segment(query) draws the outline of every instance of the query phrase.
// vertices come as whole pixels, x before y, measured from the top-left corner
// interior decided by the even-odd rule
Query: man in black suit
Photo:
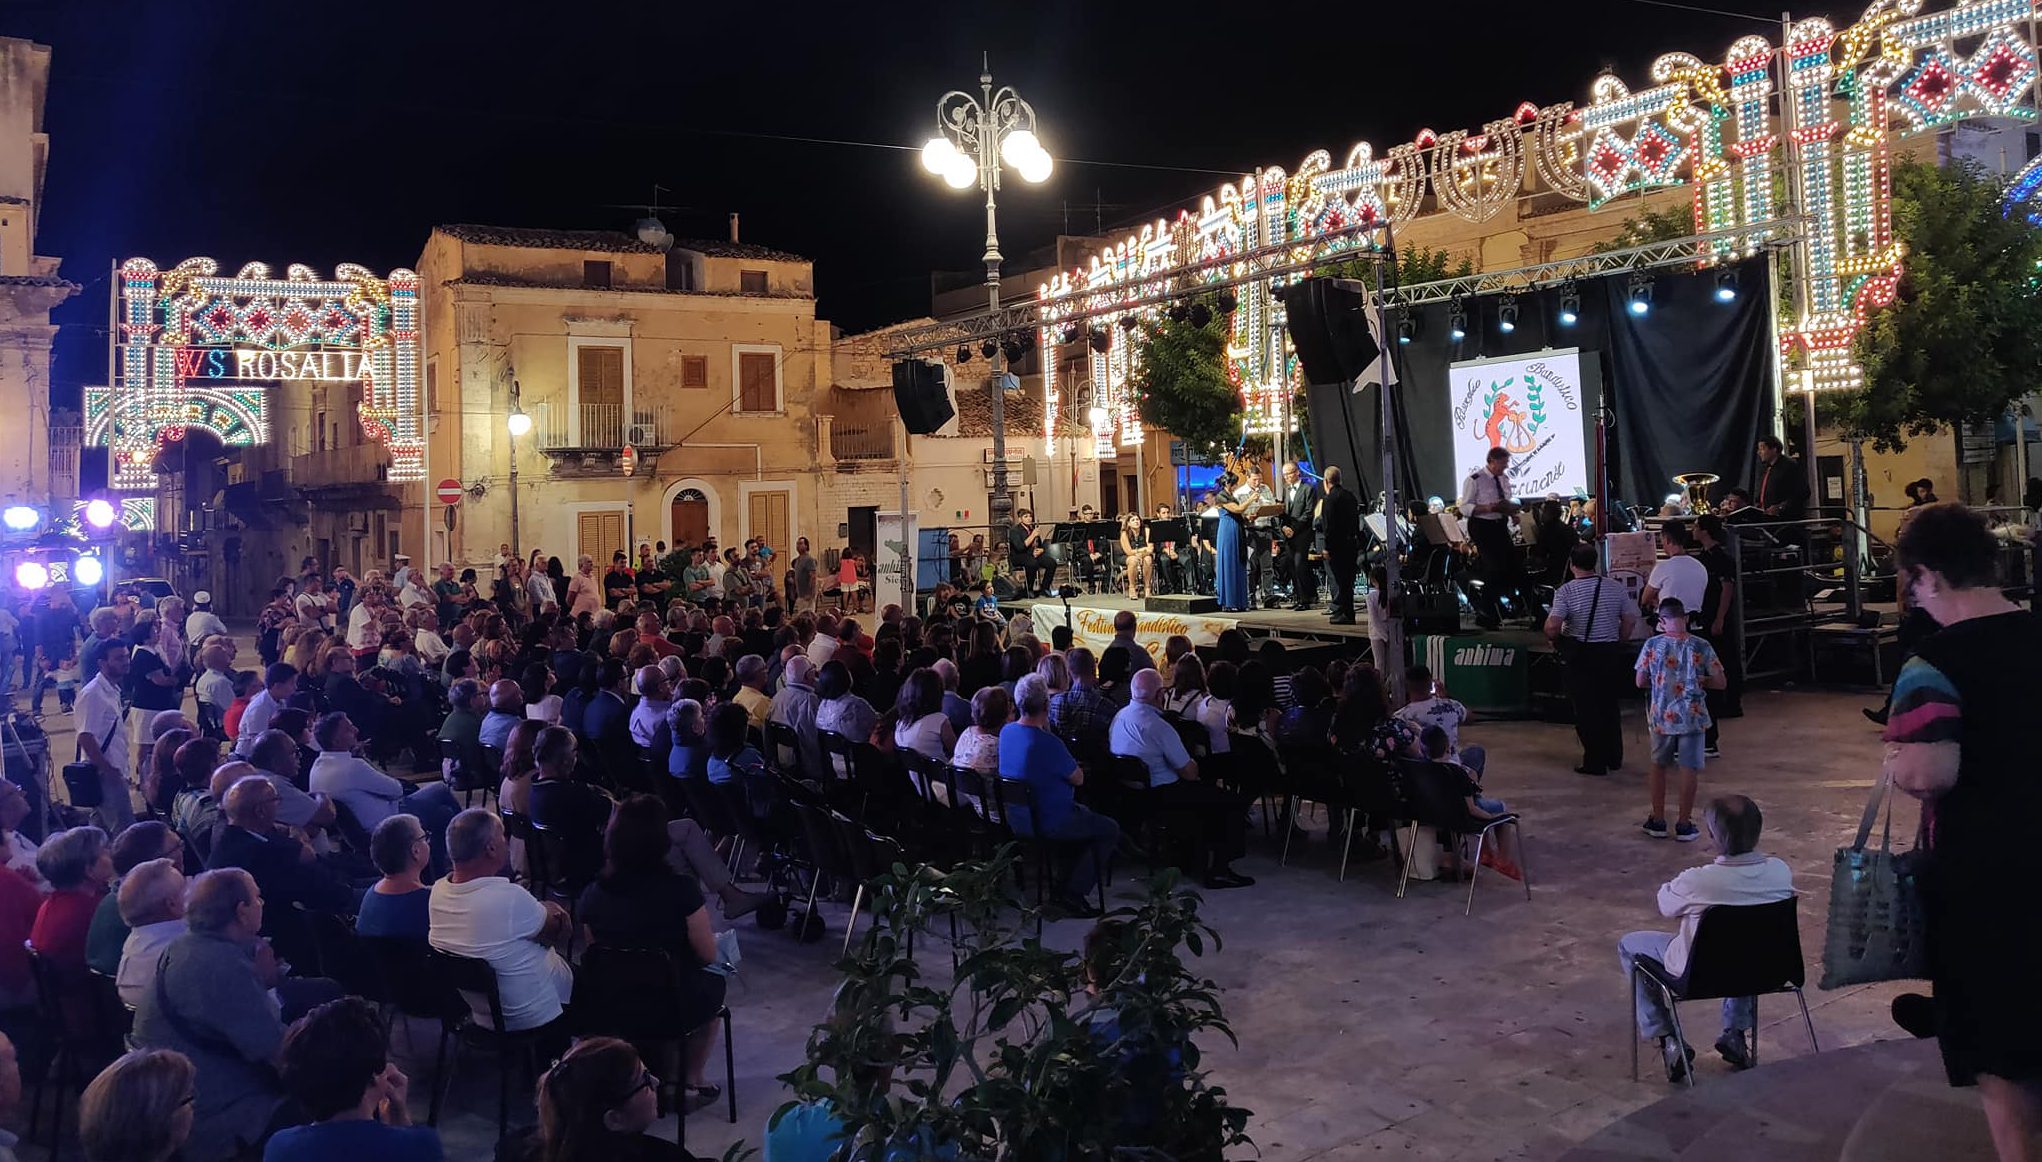
[[[1809,487],[1804,467],[1785,456],[1782,441],[1773,435],[1764,435],[1757,440],[1757,455],[1760,465],[1755,484],[1756,506],[1772,518],[1784,521],[1805,520],[1809,496]]]
[[[597,754],[628,753],[633,745],[629,733],[630,706],[628,669],[624,662],[615,658],[609,658],[601,662],[598,671],[598,692],[590,700],[584,713],[582,735]]]
[[[1319,528],[1325,547],[1333,588],[1330,600],[1333,624],[1356,624],[1353,601],[1360,542],[1360,508],[1358,496],[1344,486],[1341,468],[1333,466],[1326,470],[1324,500],[1319,513]]]
[[[1304,477],[1296,460],[1285,462],[1282,470],[1284,485],[1283,500],[1284,510],[1281,522],[1283,550],[1293,587],[1292,610],[1311,609],[1316,600],[1316,572],[1310,558],[1313,539],[1314,518],[1321,498],[1319,486]]]

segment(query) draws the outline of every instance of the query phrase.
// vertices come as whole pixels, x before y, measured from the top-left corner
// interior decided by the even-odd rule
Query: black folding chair
[[[813,873],[800,931],[805,935],[811,926],[808,917],[815,917],[815,903],[824,878],[829,878],[838,883],[855,878],[855,871],[844,845],[840,823],[850,824],[848,817],[825,806],[796,800],[791,806],[799,827],[801,854]]]
[[[460,743],[451,739],[440,739],[439,743],[443,780],[452,792],[463,796],[463,807],[472,806],[474,795],[479,791],[487,797],[493,786],[489,771],[475,769]]]
[[[850,867],[850,872],[857,885],[847,920],[842,955],[847,956],[869,883],[906,857],[902,845],[895,839],[877,834],[840,815],[833,817]]]
[[[836,809],[848,812],[855,811],[862,817],[864,804],[857,778],[858,762],[858,743],[839,732],[823,730],[816,735],[822,752],[827,777],[823,789],[825,797]]]
[[[1632,959],[1632,973],[1658,991],[1672,1019],[1678,1044],[1687,1046],[1678,1011],[1678,1002],[1752,996],[1754,1016],[1750,1057],[1754,1066],[1758,1059],[1757,996],[1791,992],[1799,1004],[1814,1052],[1820,1050],[1803,990],[1806,973],[1798,926],[1798,896],[1770,903],[1751,905],[1718,905],[1703,909],[1683,972],[1676,976],[1656,957],[1640,955]],[[1631,1042],[1633,1080],[1638,1078],[1638,1045],[1641,1034],[1634,1003]],[[1696,1085],[1692,1067],[1685,1072],[1688,1087]]]
[[[987,781],[1001,820],[1015,840],[1024,844],[1034,857],[1036,894],[1038,909],[1046,902],[1050,881],[1055,875],[1056,854],[1060,850],[1074,850],[1083,844],[1060,841],[1042,836],[1033,828],[1039,814],[1034,786],[1022,780],[989,777]],[[1099,908],[1105,910],[1104,888],[1108,877],[1108,868],[1101,867],[1096,882]],[[1023,812],[1030,825],[1029,833],[1024,834],[1013,826],[1013,813],[1017,808]]]
[[[359,938],[378,979],[377,999],[385,1008],[386,1030],[394,1030],[396,1017],[424,1019],[438,1023],[440,1028],[427,1123],[435,1126],[445,1088],[448,1040],[471,1021],[469,1007],[455,990],[424,940],[409,937],[368,936]]]
[[[121,1053],[133,1017],[120,1003],[112,980],[83,968],[62,970],[24,941],[36,993],[36,1007],[50,1041],[48,1057],[33,1079],[28,1140],[35,1140],[44,1091],[53,1081],[51,1152],[54,1157],[62,1140],[64,1104],[67,1092],[81,1093],[99,1071]]]
[[[682,1016],[684,1009],[682,971],[665,950],[596,944],[584,951],[576,977],[575,1000],[571,1011],[577,1035],[611,1035],[641,1046],[683,1041],[702,1025],[688,1025]],[[737,1121],[733,1034],[730,1008],[723,1004],[709,1019],[722,1021],[729,1121]],[[682,1115],[678,1131],[684,1144],[686,1115]]]
[[[801,765],[799,736],[791,725],[783,722],[768,721],[764,728],[765,747],[762,752],[769,766],[778,773],[792,778],[804,778],[806,774]]]
[[[1517,813],[1506,813],[1492,819],[1478,819],[1468,812],[1461,774],[1442,764],[1418,760],[1400,760],[1397,764],[1408,806],[1411,832],[1397,894],[1400,899],[1404,896],[1417,851],[1417,827],[1432,826],[1442,838],[1457,844],[1461,837],[1474,836],[1477,840],[1469,882],[1469,893],[1464,915],[1471,915],[1482,852],[1491,831],[1507,824],[1519,824],[1521,874],[1527,900],[1532,897],[1527,858],[1523,858],[1523,828]]]
[[[506,1031],[496,973],[488,961],[431,949],[427,955],[449,986],[461,993],[473,993],[484,997],[490,1020],[487,1026],[471,1019],[458,1027],[459,1038],[496,1050],[499,1094],[498,1143],[507,1137],[512,1066],[520,1063],[524,1066],[526,1086],[535,1086],[539,1071],[539,1050],[551,1027],[520,1031]],[[451,1068],[437,1080],[442,1093],[452,1084]]]

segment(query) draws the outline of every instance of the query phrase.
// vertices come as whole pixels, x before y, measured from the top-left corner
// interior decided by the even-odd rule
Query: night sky
[[[1008,184],[999,216],[1009,258],[1070,232],[1142,222],[1255,165],[1294,166],[1315,147],[1339,157],[1358,139],[1384,150],[1426,126],[1442,131],[1508,115],[1521,102],[1585,101],[1590,80],[1607,65],[1638,89],[1654,56],[1683,49],[1710,59],[1764,23],[1625,0],[1568,4],[1166,4],[1087,0],[968,4],[654,3],[229,3],[222,0],[0,0],[0,31],[55,47],[45,124],[52,143],[39,248],[87,291],[61,308],[55,393],[60,403],[104,374],[109,264],[137,254],[168,264],[206,254],[231,271],[244,263],[413,266],[434,223],[629,229],[659,183],[665,224],[681,237],[722,237],[735,210],[745,239],[813,257],[823,316],[853,331],[926,312],[930,270],[974,267],[982,242],[980,201],[923,172],[914,153],[880,146],[918,146],[933,130],[935,99],[950,87],[975,87],[981,54],[1034,105],[1058,169],[1043,187]],[[1712,7],[1762,9],[1754,0],[1703,0]],[[1395,12],[1394,26],[1365,17],[1374,8]]]

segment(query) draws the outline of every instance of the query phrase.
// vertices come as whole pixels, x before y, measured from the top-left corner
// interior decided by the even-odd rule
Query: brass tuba
[[[1713,510],[1708,490],[1721,479],[1717,474],[1705,472],[1676,474],[1672,479],[1683,488],[1690,513],[1697,516],[1710,514]]]

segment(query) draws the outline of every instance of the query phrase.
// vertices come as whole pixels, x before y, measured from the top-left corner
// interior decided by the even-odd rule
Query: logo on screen
[[[1488,382],[1484,397],[1483,412],[1477,414],[1474,430],[1482,436],[1489,447],[1501,447],[1514,455],[1522,455],[1538,448],[1538,433],[1547,421],[1542,384],[1527,375],[1521,382],[1518,375]]]

